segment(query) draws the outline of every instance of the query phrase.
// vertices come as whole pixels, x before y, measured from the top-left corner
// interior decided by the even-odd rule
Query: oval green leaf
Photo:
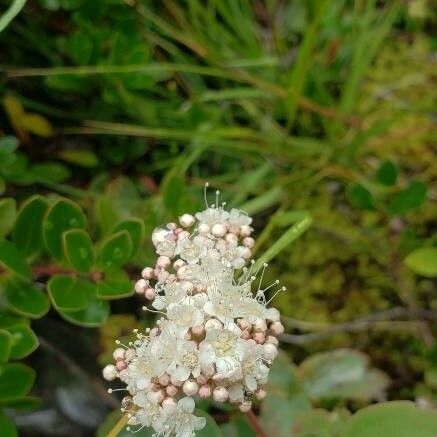
[[[38,195],[32,197],[22,205],[18,213],[13,233],[13,240],[18,249],[24,253],[28,257],[32,256],[39,252],[43,248],[42,227],[43,219],[49,206],[48,203],[44,197]]]
[[[64,249],[67,260],[76,271],[83,273],[88,273],[91,269],[94,263],[94,251],[91,239],[87,232],[81,229],[72,229],[63,233],[63,241]]]
[[[19,363],[11,363],[2,366],[0,376],[0,402],[4,402],[21,398],[27,395],[34,383],[35,377],[35,371],[26,365]]]
[[[12,278],[7,281],[5,288],[5,296],[11,309],[17,313],[32,318],[39,318],[45,315],[48,311],[50,307],[49,301],[45,293],[40,290],[37,286],[30,282],[25,281],[18,278]]]
[[[397,178],[397,169],[395,165],[390,161],[388,160],[383,162],[380,166],[377,171],[376,178],[379,183],[383,185],[390,186],[395,185]]]
[[[105,275],[105,279],[99,282],[97,289],[97,296],[102,299],[117,299],[132,296],[134,293],[134,287],[132,282],[126,274],[122,271],[117,271],[115,272],[110,272]]]
[[[346,196],[350,204],[354,207],[359,209],[368,210],[373,210],[375,209],[373,200],[372,195],[366,188],[359,184],[353,183],[347,187]]]
[[[13,228],[16,218],[16,201],[11,198],[7,198],[3,199],[0,199],[0,237],[3,237],[9,234],[9,233]]]
[[[59,311],[59,314],[66,320],[79,326],[88,327],[98,327],[105,323],[110,314],[110,306],[108,302],[97,298],[95,288],[93,285],[93,290],[87,290],[88,298],[87,306],[83,309],[78,311]]]
[[[435,437],[437,434],[437,412],[424,410],[415,407],[413,403],[405,401],[393,401],[374,405],[364,408],[359,411],[347,422],[345,431],[341,436],[348,437]]]
[[[0,410],[0,424],[1,436],[4,437],[18,437],[18,434],[15,426],[12,420],[3,413]]]
[[[13,359],[21,359],[26,357],[36,350],[39,345],[38,339],[34,332],[28,325],[22,324],[18,324],[7,328],[7,330],[12,337],[12,341],[10,357]]]
[[[417,274],[429,277],[437,277],[437,247],[424,247],[416,250],[411,253],[406,257],[404,261],[407,266]]]
[[[12,272],[21,277],[26,278],[30,277],[31,273],[30,268],[25,259],[22,253],[18,250],[14,244],[6,240],[0,240],[0,263],[8,270]]]
[[[51,206],[44,217],[43,226],[43,236],[45,244],[50,253],[57,259],[61,261],[64,257],[62,234],[67,230],[80,228],[81,229],[85,228],[86,222],[86,218],[83,212],[79,206],[73,202],[67,199],[61,199]]]
[[[145,228],[144,221],[138,218],[131,218],[123,221],[117,224],[114,229],[112,233],[115,233],[124,230],[128,232],[131,238],[133,246],[131,256],[135,255],[144,240],[145,234]]]
[[[120,267],[128,261],[131,255],[133,246],[131,237],[127,231],[124,230],[110,236],[103,241],[102,244],[99,255],[99,264],[103,270],[108,270]]]
[[[12,338],[11,334],[7,331],[2,329],[0,329],[0,363],[2,363],[7,362],[10,356],[12,342]]]
[[[47,284],[47,291],[55,308],[60,311],[76,311],[84,309],[88,303],[88,296],[90,292],[91,294],[95,286],[87,281],[78,279],[74,277],[66,275],[59,275],[51,277]]]
[[[403,214],[415,209],[419,208],[425,202],[426,198],[427,189],[425,184],[421,182],[415,181],[416,182],[411,182],[409,186],[404,190],[394,195],[388,207],[390,214]]]

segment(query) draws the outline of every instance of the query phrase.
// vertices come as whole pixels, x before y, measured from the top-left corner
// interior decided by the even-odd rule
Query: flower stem
[[[126,425],[128,420],[128,417],[125,413],[117,422],[114,426],[109,432],[106,437],[117,437],[120,432]]]
[[[249,423],[256,433],[258,437],[268,437],[267,433],[264,431],[257,417],[252,410],[251,410],[246,413],[245,414],[248,419]]]

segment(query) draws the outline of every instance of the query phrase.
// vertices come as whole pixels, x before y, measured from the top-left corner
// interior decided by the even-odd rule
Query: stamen
[[[204,186],[204,198],[205,204],[208,210],[209,207],[207,199],[207,190],[209,186],[209,182],[206,182]]]

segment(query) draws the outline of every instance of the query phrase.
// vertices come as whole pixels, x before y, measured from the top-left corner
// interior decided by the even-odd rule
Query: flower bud
[[[103,375],[104,379],[108,381],[112,381],[115,380],[118,374],[116,367],[113,365],[108,365],[104,367],[103,371]]]
[[[225,402],[228,398],[228,394],[229,396],[228,390],[224,387],[218,386],[220,387],[216,387],[213,392],[213,399],[217,402]]]
[[[273,322],[270,326],[269,328],[273,335],[277,336],[283,334],[284,332],[284,326],[279,322]]]
[[[168,385],[166,388],[166,392],[168,396],[173,397],[177,395],[178,391],[177,387],[176,387],[173,385]]]
[[[196,381],[187,380],[183,385],[183,392],[188,396],[193,396],[197,394],[199,390],[199,386]]]
[[[148,286],[148,281],[147,281],[144,279],[138,279],[140,280],[136,281],[134,288],[136,293],[140,294],[144,293],[145,288]]]
[[[177,404],[174,398],[172,397],[167,397],[162,401],[162,405],[163,407],[174,406]]]
[[[154,271],[153,268],[149,267],[146,267],[142,270],[141,274],[144,279],[153,279],[154,275]]]
[[[116,361],[125,359],[126,352],[125,349],[121,348],[116,348],[113,353],[113,357]]]
[[[250,236],[250,235],[252,232],[252,228],[250,226],[246,225],[242,225],[240,228],[240,232],[241,236],[246,237]]]
[[[199,234],[204,235],[204,234],[208,234],[210,230],[210,226],[205,223],[201,223],[200,225],[199,223],[198,230]]]
[[[192,226],[195,222],[195,217],[190,214],[183,214],[183,215],[179,217],[179,221],[182,227],[187,228]]]
[[[255,240],[253,238],[249,237],[245,237],[243,240],[243,244],[248,248],[250,249],[254,247],[255,243]]]
[[[171,259],[167,256],[162,255],[158,257],[156,265],[159,267],[164,269],[168,267],[171,263]]]
[[[276,346],[270,343],[267,343],[263,345],[263,353],[264,357],[268,360],[274,360],[277,355],[278,352]]]
[[[207,385],[202,385],[204,386],[201,386],[198,393],[199,397],[205,399],[210,397],[212,392],[211,388]]]
[[[222,237],[226,235],[227,229],[226,231],[226,226],[220,223],[219,223],[212,225],[211,232],[212,234],[217,237]]]

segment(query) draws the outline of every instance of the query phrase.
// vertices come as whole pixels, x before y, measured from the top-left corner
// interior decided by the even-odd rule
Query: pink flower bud
[[[173,397],[177,395],[178,391],[177,387],[176,387],[173,385],[168,385],[166,388],[166,394],[167,392],[168,396]]]
[[[200,388],[198,393],[199,397],[205,399],[210,397],[212,392],[211,387],[207,385],[202,385]]]
[[[155,299],[156,295],[154,289],[152,288],[147,288],[144,293],[146,298],[146,299],[151,301]]]
[[[141,294],[143,293],[145,289],[148,285],[148,281],[147,281],[144,279],[138,279],[140,280],[136,281],[134,288],[136,293]]]
[[[116,348],[113,353],[113,357],[116,361],[125,359],[126,353],[125,349],[121,348]]]

